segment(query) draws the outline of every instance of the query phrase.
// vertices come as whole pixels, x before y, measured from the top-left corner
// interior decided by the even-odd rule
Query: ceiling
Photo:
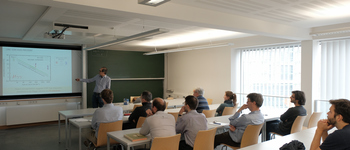
[[[347,30],[350,23],[350,0],[344,0],[173,0],[157,7],[146,6],[137,4],[137,0],[101,0],[97,1],[77,0],[0,0],[0,40],[7,41],[33,42],[75,45],[84,44],[88,47],[158,28],[163,28],[169,30],[169,32],[146,38],[102,48],[102,49],[144,51],[152,51],[198,45],[204,45],[225,42],[244,37],[261,36],[272,37],[293,40],[309,40],[314,38],[315,33],[337,32]],[[65,39],[53,39],[43,35],[53,30],[62,30],[63,27],[54,26],[53,23],[59,23],[86,26],[90,29],[68,28],[65,33]],[[163,45],[158,40],[169,41]]]

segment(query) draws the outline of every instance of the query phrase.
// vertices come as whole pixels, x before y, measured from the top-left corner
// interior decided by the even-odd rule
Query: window
[[[264,102],[263,106],[268,107],[287,108],[289,103],[289,97],[293,90],[300,90],[301,66],[301,46],[297,44],[292,45],[288,45],[268,47],[259,48],[241,49],[241,93],[253,93],[251,92],[261,93],[264,97]],[[246,100],[245,97],[241,96],[240,104],[244,104]]]
[[[315,63],[319,69],[315,75],[318,80],[320,85],[316,86],[318,92],[316,92],[317,96],[316,97],[317,99],[326,100],[343,98],[350,99],[350,57],[350,39],[345,39],[341,40],[324,41],[320,42],[320,56],[319,63]]]

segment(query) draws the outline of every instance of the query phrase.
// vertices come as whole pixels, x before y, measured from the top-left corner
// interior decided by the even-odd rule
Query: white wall
[[[205,90],[204,97],[213,99],[213,103],[221,103],[223,99],[224,92],[231,89],[231,51],[229,47],[223,47],[219,48],[215,48],[172,53],[168,54],[167,60],[168,64],[168,87],[165,88],[174,90],[175,97],[180,96],[186,96],[192,93],[193,89],[197,87],[201,87]]]

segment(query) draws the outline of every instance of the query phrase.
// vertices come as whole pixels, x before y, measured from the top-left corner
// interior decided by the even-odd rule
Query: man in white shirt
[[[101,97],[104,103],[104,106],[101,108],[95,110],[97,111],[94,112],[91,124],[92,129],[93,129],[90,135],[87,137],[89,141],[97,143],[96,142],[97,140],[99,127],[100,123],[108,123],[117,121],[123,119],[123,110],[122,108],[118,106],[114,106],[113,102],[112,104],[113,98],[113,91],[109,89],[104,89],[101,93]],[[87,146],[89,146],[89,142],[87,141],[86,141],[83,143]]]
[[[175,120],[174,116],[165,112],[164,112],[166,105],[165,101],[163,99],[159,98],[155,98],[154,100],[153,98],[152,108],[145,111],[150,116],[148,117],[147,117],[141,128],[139,132],[140,134],[145,135],[150,134],[153,140],[156,137],[163,137],[172,136],[176,134],[175,131]]]

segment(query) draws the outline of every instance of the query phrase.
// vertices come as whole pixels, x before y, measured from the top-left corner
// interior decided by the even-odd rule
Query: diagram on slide
[[[33,55],[19,55],[13,54],[15,55],[11,55],[7,56],[9,57],[8,61],[6,65],[6,68],[8,72],[8,80],[11,81],[50,81],[51,79],[51,56]]]

